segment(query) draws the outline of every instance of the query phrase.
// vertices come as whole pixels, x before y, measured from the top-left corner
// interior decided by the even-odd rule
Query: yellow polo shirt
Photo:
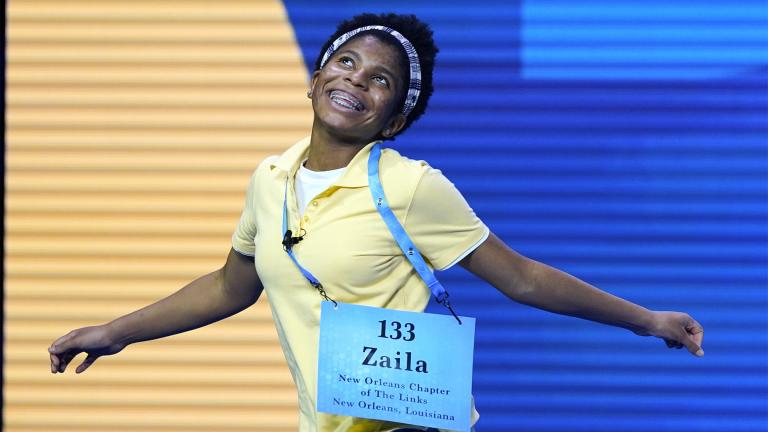
[[[402,253],[373,203],[368,186],[367,163],[372,143],[360,150],[336,183],[310,201],[303,216],[299,217],[293,182],[300,164],[307,156],[310,140],[306,137],[279,156],[268,157],[257,168],[251,178],[241,219],[232,237],[233,248],[240,253],[255,257],[255,267],[267,293],[281,345],[298,391],[301,432],[382,432],[398,427],[393,423],[317,413],[315,404],[321,295],[307,281],[282,248],[282,217],[285,186],[288,181],[289,230],[304,233],[304,239],[293,248],[297,260],[321,281],[328,295],[336,301],[409,311],[424,311],[431,293]],[[392,149],[383,149],[380,164],[381,181],[390,206],[425,259],[435,269],[442,270],[459,261],[487,238],[489,231],[451,182],[425,162],[408,159]]]

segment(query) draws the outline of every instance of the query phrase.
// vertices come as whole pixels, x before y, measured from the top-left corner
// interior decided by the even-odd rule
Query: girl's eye
[[[341,63],[346,66],[348,66],[350,67],[354,65],[354,63],[352,59],[348,57],[342,57],[340,58],[339,59],[339,63]]]
[[[379,83],[383,85],[388,87],[389,86],[389,82],[388,81],[385,77],[379,76],[374,76],[373,79]]]

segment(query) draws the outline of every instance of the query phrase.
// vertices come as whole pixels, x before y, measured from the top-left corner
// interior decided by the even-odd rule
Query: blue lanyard
[[[282,243],[285,251],[311,285],[317,289],[320,294],[325,300],[333,302],[334,305],[337,306],[337,302],[328,296],[319,280],[310,272],[299,263],[292,250],[292,246],[302,240],[304,236],[294,237],[292,235],[292,231],[288,229],[287,224],[288,215],[287,208],[287,192],[288,180],[286,180],[286,185],[285,187],[282,226],[284,234]]]
[[[374,204],[379,213],[405,256],[410,262],[423,281],[429,288],[438,303],[448,308],[448,309],[461,325],[461,321],[450,305],[448,293],[429,268],[418,250],[388,205],[379,176],[379,163],[381,155],[381,148],[378,143],[373,145],[368,160],[368,181]],[[311,285],[316,288],[324,299],[332,302],[336,305],[335,301],[328,296],[319,280],[298,262],[292,250],[292,246],[300,241],[303,237],[293,237],[287,225],[288,216],[287,205],[287,197],[288,179],[286,179],[284,198],[282,227],[284,233],[283,246],[288,255]]]

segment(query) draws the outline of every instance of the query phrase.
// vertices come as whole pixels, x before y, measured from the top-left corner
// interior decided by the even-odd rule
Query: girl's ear
[[[390,120],[383,130],[382,129],[381,135],[386,138],[390,138],[396,135],[404,126],[406,122],[406,117],[401,113],[399,113],[394,116]]]
[[[314,92],[314,89],[321,70],[317,70],[312,74],[310,82],[310,87],[307,93],[307,97],[311,99]]]

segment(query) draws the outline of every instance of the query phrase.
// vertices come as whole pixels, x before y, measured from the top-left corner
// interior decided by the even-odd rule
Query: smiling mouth
[[[365,108],[361,101],[352,95],[346,92],[339,90],[333,90],[330,94],[331,101],[337,105],[350,110],[360,112]]]

